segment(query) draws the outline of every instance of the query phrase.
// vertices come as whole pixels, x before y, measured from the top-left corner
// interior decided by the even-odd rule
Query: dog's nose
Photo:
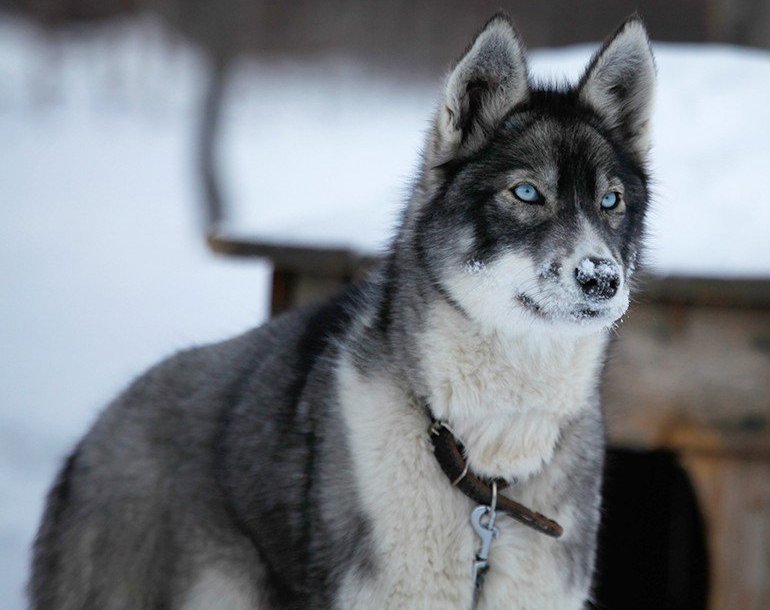
[[[587,257],[580,262],[575,269],[575,279],[582,290],[588,297],[599,300],[611,299],[616,294],[620,284],[620,275],[617,265],[612,260]]]

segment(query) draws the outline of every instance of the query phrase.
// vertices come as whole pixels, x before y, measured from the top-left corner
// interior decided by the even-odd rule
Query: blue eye
[[[619,204],[621,200],[619,193],[615,192],[607,192],[603,197],[601,201],[601,205],[603,209],[607,210],[611,210],[616,208]]]
[[[530,183],[522,183],[513,188],[513,194],[520,200],[527,203],[535,203],[541,201],[542,198],[535,186]]]

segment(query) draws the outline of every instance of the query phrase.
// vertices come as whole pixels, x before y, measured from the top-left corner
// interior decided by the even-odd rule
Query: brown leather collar
[[[456,439],[447,425],[432,418],[433,422],[429,430],[435,456],[442,470],[455,487],[476,503],[489,506],[493,500],[493,492],[492,487],[470,470]],[[557,522],[514,501],[502,495],[497,496],[497,508],[521,523],[537,531],[552,537],[557,538],[562,535],[563,529]],[[497,484],[499,489],[507,485],[504,481],[498,479]]]

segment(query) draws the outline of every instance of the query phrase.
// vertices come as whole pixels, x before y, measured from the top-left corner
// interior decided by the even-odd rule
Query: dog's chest
[[[349,433],[358,496],[371,525],[375,562],[374,576],[362,578],[356,573],[349,574],[340,593],[339,608],[471,608],[473,596],[471,565],[480,542],[470,525],[471,501],[451,486],[441,471],[430,449],[425,415],[406,400],[403,391],[383,379],[362,378],[349,364],[343,363],[338,370],[340,404]],[[553,546],[556,542],[501,517],[501,536],[494,543],[490,557],[491,566],[478,608],[577,608],[581,605],[566,601],[568,587],[559,578]],[[547,489],[535,490],[530,485],[529,494],[542,495],[547,502]]]
[[[539,472],[551,459],[563,424],[585,407],[596,383],[604,338],[557,341],[548,341],[531,338],[514,339],[480,334],[455,316],[444,312],[435,312],[419,340],[420,357],[423,364],[422,381],[434,416],[451,424],[458,437],[464,444],[470,466],[476,473],[491,478],[525,481]]]

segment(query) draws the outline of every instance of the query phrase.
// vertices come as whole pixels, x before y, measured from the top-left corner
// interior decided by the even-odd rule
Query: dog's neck
[[[556,447],[561,427],[581,410],[594,405],[597,381],[607,340],[605,333],[565,336],[528,333],[515,336],[485,331],[442,300],[430,306],[422,330],[416,338],[421,381],[433,415],[449,424],[464,445],[470,467],[481,476],[523,481],[537,474],[551,458]]]

